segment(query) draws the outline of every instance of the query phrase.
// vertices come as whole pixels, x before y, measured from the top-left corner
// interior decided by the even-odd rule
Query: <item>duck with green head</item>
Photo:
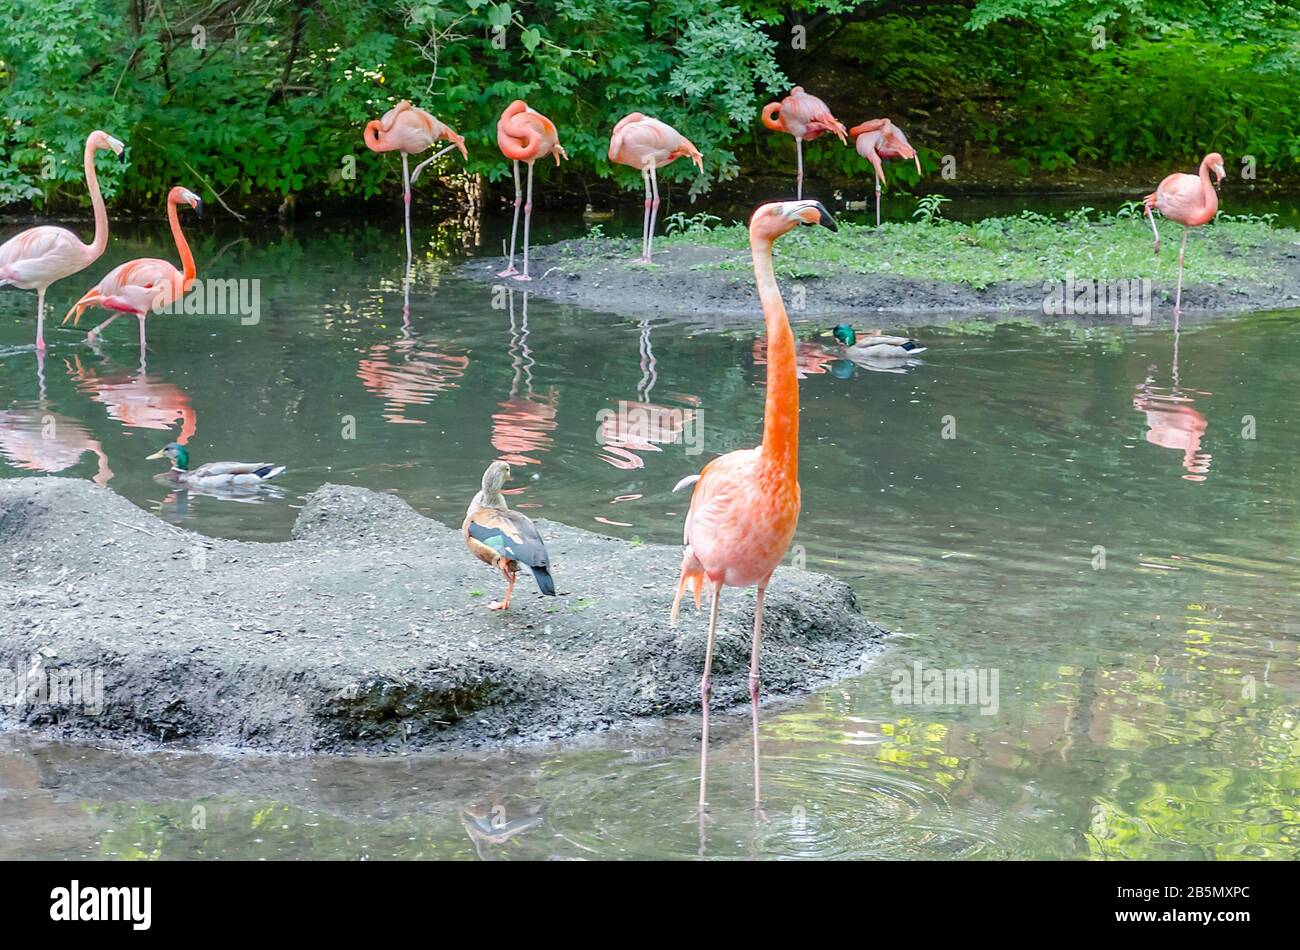
[[[906,359],[926,352],[926,348],[918,346],[915,340],[908,337],[886,335],[878,329],[859,335],[853,328],[841,323],[829,333],[839,345],[833,348],[848,359],[862,358],[873,360]]]
[[[172,465],[167,477],[181,485],[209,489],[238,489],[254,487],[275,478],[285,471],[285,467],[268,463],[210,462],[191,470],[188,450],[179,443],[173,441],[157,452],[147,457],[147,460],[168,459]]]

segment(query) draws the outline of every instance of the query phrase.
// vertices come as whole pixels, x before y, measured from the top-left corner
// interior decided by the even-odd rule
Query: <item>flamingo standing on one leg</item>
[[[758,801],[758,756],[757,707],[759,691],[759,658],[765,591],[794,534],[800,510],[798,475],[798,391],[795,341],[773,271],[772,247],[775,240],[799,225],[822,225],[837,231],[833,218],[818,201],[765,203],[754,212],[749,227],[751,250],[768,343],[763,443],[759,448],[734,451],[710,461],[699,475],[682,480],[678,488],[697,481],[684,529],[685,550],[670,619],[675,623],[688,582],[693,585],[697,606],[705,578],[712,586],[712,599],[701,693],[703,710],[700,793],[701,817],[704,810],[712,657],[722,585],[742,587],[758,585],[749,684],[754,726],[755,797]]]
[[[467,151],[462,137],[425,110],[415,107],[408,100],[401,100],[380,119],[370,121],[365,127],[363,135],[367,148],[380,153],[395,150],[402,151],[404,198],[404,218],[407,255],[407,273],[408,293],[412,253],[412,240],[410,219],[411,187],[426,166],[453,149],[459,149],[463,158],[467,159]],[[420,153],[441,139],[451,143],[418,165],[412,173],[409,167],[409,156]]]
[[[831,112],[822,100],[805,92],[801,86],[796,86],[784,100],[767,104],[762,111],[762,121],[769,129],[789,133],[795,138],[797,150],[797,200],[802,198],[803,169],[802,144],[806,141],[810,142],[826,132],[832,132],[838,136],[843,144],[847,144],[846,128]]]
[[[657,184],[657,170],[683,156],[689,157],[703,173],[702,155],[691,142],[666,123],[635,111],[620,120],[613,130],[608,155],[609,161],[637,168],[642,172],[645,188],[645,203],[642,254],[637,263],[650,263],[655,222],[660,202]]]
[[[867,159],[875,170],[876,226],[881,224],[881,186],[885,181],[882,160],[891,159],[914,159],[919,175],[921,168],[916,150],[911,146],[904,133],[887,118],[867,121],[851,129],[849,134],[855,137],[855,147],[858,154]]]
[[[107,326],[124,313],[134,314],[138,320],[142,367],[145,356],[145,321],[149,312],[165,309],[182,296],[194,281],[196,274],[195,260],[180,227],[177,206],[183,203],[192,207],[201,218],[203,201],[192,192],[179,186],[171,189],[168,198],[168,218],[184,271],[163,260],[147,258],[131,260],[116,267],[76,302],[64,317],[64,324],[71,317],[76,325],[83,312],[90,307],[100,307],[114,312],[109,318],[88,333],[87,340],[91,345]]]
[[[1198,175],[1174,173],[1162,180],[1155,191],[1144,198],[1143,202],[1155,237],[1154,252],[1159,253],[1160,239],[1152,211],[1159,210],[1164,217],[1184,225],[1184,233],[1180,247],[1175,309],[1176,324],[1181,310],[1181,289],[1185,251],[1188,229],[1206,224],[1216,216],[1218,209],[1218,198],[1216,189],[1210,178],[1210,171],[1214,172],[1219,183],[1225,178],[1225,172],[1222,156],[1215,152],[1206,155],[1200,164]]]
[[[507,268],[496,275],[524,281],[532,280],[528,272],[530,222],[532,206],[533,166],[537,159],[552,155],[559,166],[561,158],[568,160],[567,154],[559,142],[556,127],[548,118],[532,109],[522,100],[514,100],[503,112],[497,124],[497,139],[499,147],[505,157],[512,160],[515,186],[514,212]],[[523,273],[514,268],[515,241],[522,195],[521,191],[519,165],[520,160],[528,164],[527,192],[524,207]]]
[[[87,138],[84,151],[84,168],[94,210],[95,234],[91,244],[84,244],[72,231],[56,226],[38,226],[21,232],[0,246],[0,287],[10,285],[22,289],[36,289],[38,293],[38,313],[36,343],[36,351],[42,355],[46,349],[43,333],[44,300],[47,289],[58,280],[83,270],[100,257],[106,248],[108,237],[108,222],[105,204],[100,191],[94,161],[95,152],[109,148],[124,160],[124,143],[102,131],[96,129]]]

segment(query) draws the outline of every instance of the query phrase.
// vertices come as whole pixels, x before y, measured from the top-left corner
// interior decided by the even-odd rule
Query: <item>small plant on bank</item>
[[[704,234],[712,231],[715,226],[721,222],[721,217],[703,212],[688,217],[684,212],[677,212],[665,218],[665,231],[666,235],[681,234]]]
[[[918,199],[917,207],[914,211],[912,217],[926,225],[933,225],[939,223],[943,218],[942,205],[951,201],[948,197],[936,194],[929,194]]]

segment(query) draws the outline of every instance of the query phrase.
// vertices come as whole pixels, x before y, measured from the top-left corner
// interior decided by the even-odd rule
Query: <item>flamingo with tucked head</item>
[[[918,174],[922,172],[918,154],[910,144],[904,133],[887,118],[867,121],[851,129],[849,134],[855,137],[855,151],[870,162],[875,172],[876,226],[880,225],[881,186],[885,181],[882,160],[895,159],[911,159],[915,161]]]
[[[468,159],[464,138],[426,111],[416,107],[406,100],[401,100],[380,119],[368,122],[364,129],[363,135],[366,146],[376,153],[398,150],[402,153],[404,196],[404,221],[408,263],[408,280],[412,255],[412,243],[410,219],[411,187],[426,166],[453,149],[458,149],[464,158]],[[409,167],[409,156],[420,153],[442,139],[451,143],[418,165],[412,173]]]
[[[637,263],[650,263],[655,222],[660,201],[657,183],[657,170],[681,157],[688,157],[703,172],[702,155],[690,141],[666,123],[635,111],[621,119],[613,130],[608,155],[610,161],[639,169],[642,173],[645,189],[642,254]]]
[[[533,168],[535,160],[553,155],[557,165],[569,156],[559,142],[556,127],[548,118],[532,109],[522,100],[514,100],[503,112],[497,124],[497,139],[499,147],[505,157],[512,160],[515,188],[514,211],[509,255],[507,267],[497,275],[523,281],[532,280],[528,273],[530,220],[532,207]],[[523,269],[520,273],[514,266],[515,244],[521,199],[524,203]],[[522,197],[519,166],[521,160],[528,164],[528,174],[526,199]]]
[[[805,92],[802,86],[796,86],[786,98],[780,101],[767,104],[762,111],[762,121],[767,128],[788,133],[795,138],[797,150],[797,200],[802,198],[803,171],[802,144],[806,141],[810,142],[829,131],[837,135],[843,144],[847,144],[846,128],[830,111],[826,104],[819,98]]]
[[[94,130],[87,138],[84,151],[84,169],[94,211],[95,233],[91,244],[84,244],[72,231],[56,226],[37,226],[21,232],[0,246],[0,287],[8,286],[38,291],[38,308],[36,348],[42,355],[46,349],[43,327],[45,293],[51,284],[86,268],[101,256],[107,246],[108,222],[105,203],[100,191],[94,161],[95,153],[100,150],[112,150],[124,161],[124,144],[101,130]]]
[[[1143,202],[1155,237],[1154,252],[1159,253],[1160,239],[1152,211],[1157,209],[1164,217],[1182,224],[1184,228],[1178,263],[1178,277],[1175,307],[1175,322],[1177,322],[1181,308],[1181,290],[1186,242],[1189,228],[1201,226],[1213,220],[1218,211],[1218,198],[1216,189],[1209,176],[1212,170],[1218,183],[1226,176],[1222,155],[1214,151],[1203,158],[1197,175],[1174,173],[1162,180],[1155,191],[1144,198]]]
[[[758,731],[759,659],[765,590],[793,538],[800,511],[800,487],[798,481],[798,372],[795,340],[773,271],[772,244],[799,225],[821,225],[837,231],[835,221],[817,200],[765,203],[754,212],[749,227],[751,251],[767,337],[766,392],[762,446],[731,452],[711,460],[698,475],[681,480],[676,489],[695,484],[684,530],[685,549],[670,619],[675,624],[687,584],[693,586],[697,607],[704,581],[711,586],[712,600],[701,690],[703,712],[700,793],[701,818],[705,804],[711,667],[722,586],[758,586],[749,681],[754,730],[755,796],[758,800]]]
[[[180,227],[177,205],[188,204],[202,217],[202,200],[188,189],[178,186],[171,189],[168,198],[168,218],[182,263],[183,271],[161,259],[144,258],[128,261],[115,268],[73,305],[65,316],[63,322],[71,318],[76,325],[87,308],[100,307],[114,312],[109,318],[88,333],[87,340],[91,345],[107,326],[123,314],[132,314],[138,318],[141,359],[143,364],[145,353],[145,321],[149,312],[163,310],[182,297],[196,278],[196,267],[193,255]]]

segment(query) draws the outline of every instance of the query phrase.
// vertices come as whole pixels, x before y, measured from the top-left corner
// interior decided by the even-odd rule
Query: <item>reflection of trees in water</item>
[[[528,293],[522,293],[521,318],[516,324],[514,292],[511,287],[508,291],[510,338],[508,350],[514,375],[509,398],[498,404],[498,411],[493,413],[491,444],[499,452],[498,459],[516,465],[541,464],[535,455],[549,450],[554,443],[550,433],[557,428],[558,391],[551,387],[544,397],[538,398],[533,391],[532,367],[536,364],[528,344]]]
[[[644,459],[637,453],[648,452],[662,452],[658,445],[679,443],[688,428],[695,424],[697,411],[656,404],[650,401],[650,396],[658,381],[657,362],[653,352],[650,322],[644,319],[639,322],[639,364],[641,371],[636,401],[619,401],[616,411],[601,413],[598,440],[603,450],[597,456],[603,461],[617,468],[628,470],[644,468]],[[698,397],[683,394],[674,398],[698,404]]]
[[[424,424],[424,420],[409,418],[405,413],[406,407],[430,404],[437,395],[456,388],[467,370],[469,359],[467,355],[444,351],[439,341],[411,337],[373,345],[359,362],[357,373],[367,391],[385,400],[384,421],[397,424]]]
[[[174,440],[185,445],[196,432],[197,417],[188,394],[178,386],[142,371],[132,373],[118,372],[102,375],[83,365],[77,356],[71,361],[65,361],[65,365],[78,390],[107,407],[108,415],[126,427],[156,430],[170,430],[179,424],[181,430]]]

